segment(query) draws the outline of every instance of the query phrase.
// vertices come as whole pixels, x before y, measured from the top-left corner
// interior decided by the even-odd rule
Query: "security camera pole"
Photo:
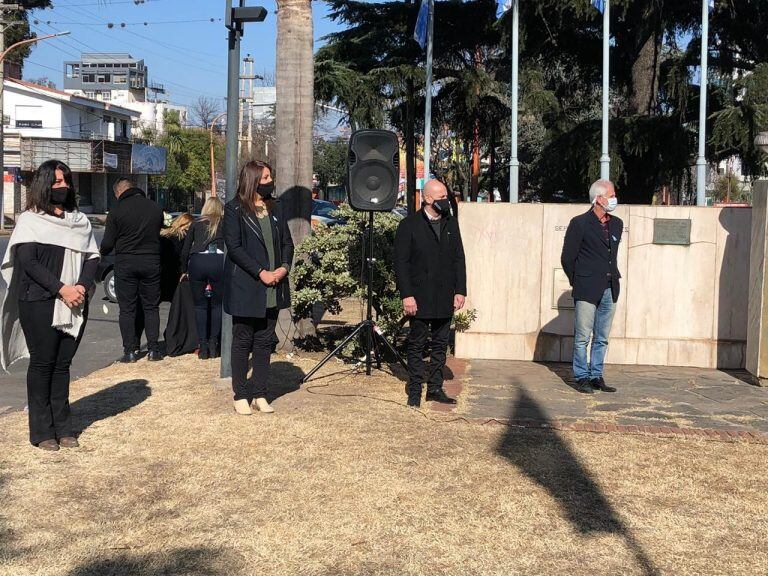
[[[233,200],[236,193],[236,184],[239,154],[238,129],[239,108],[240,44],[244,31],[244,24],[248,22],[261,22],[265,20],[268,11],[263,7],[245,7],[245,0],[238,0],[238,7],[232,7],[232,0],[226,0],[225,26],[229,30],[228,41],[228,67],[226,149],[225,171],[226,185],[226,202]],[[221,359],[220,378],[225,379],[231,379],[231,361],[232,317],[224,313],[222,319],[221,350]]]

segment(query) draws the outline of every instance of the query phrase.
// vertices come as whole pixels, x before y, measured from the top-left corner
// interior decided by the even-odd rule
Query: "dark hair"
[[[77,209],[76,194],[70,168],[65,164],[57,160],[48,160],[40,165],[33,175],[31,183],[27,191],[27,200],[25,209],[54,215],[54,207],[51,203],[51,189],[56,180],[55,170],[61,170],[65,181],[70,190],[68,195],[62,207],[65,211],[72,211]]]
[[[272,167],[265,162],[252,160],[244,165],[241,170],[238,181],[237,194],[237,198],[243,208],[252,214],[255,210],[254,203],[258,195],[258,188],[265,169],[269,171],[271,175],[273,172]],[[265,200],[267,210],[270,215],[274,212],[275,202],[273,199]]]

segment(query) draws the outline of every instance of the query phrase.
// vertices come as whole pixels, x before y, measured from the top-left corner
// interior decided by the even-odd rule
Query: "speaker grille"
[[[390,211],[396,206],[399,184],[399,142],[395,132],[380,130],[364,130],[353,133],[350,140],[348,178],[348,193],[351,206],[356,210],[369,211]]]

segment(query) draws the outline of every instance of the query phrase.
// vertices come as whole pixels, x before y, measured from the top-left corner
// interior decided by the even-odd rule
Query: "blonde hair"
[[[161,231],[161,236],[166,237],[173,237],[180,240],[184,238],[189,228],[194,221],[194,217],[188,213],[183,213],[176,217],[169,226]]]
[[[224,214],[224,205],[218,197],[210,196],[205,202],[201,212],[201,220],[204,220],[208,222],[208,241],[210,242],[215,236]]]

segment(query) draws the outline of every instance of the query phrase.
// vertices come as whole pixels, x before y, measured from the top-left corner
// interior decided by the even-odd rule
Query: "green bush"
[[[291,275],[295,287],[292,300],[295,316],[306,318],[311,316],[314,304],[321,303],[329,313],[336,314],[342,311],[341,300],[350,297],[366,298],[367,291],[363,252],[367,238],[366,227],[369,213],[356,212],[343,203],[334,215],[346,222],[329,227],[318,225],[297,249],[297,256]],[[377,323],[389,334],[396,333],[402,314],[402,303],[396,288],[393,264],[394,260],[394,240],[399,218],[392,213],[376,213],[374,217],[373,245],[374,249],[373,280],[373,306]]]
[[[367,298],[367,279],[364,275],[364,244],[367,240],[366,228],[369,214],[354,211],[344,203],[334,215],[346,222],[331,227],[320,225],[314,229],[313,234],[305,239],[296,251],[298,255],[291,273],[295,288],[292,300],[295,317],[309,318],[316,303],[322,304],[329,313],[337,314],[342,311],[341,300],[350,297]],[[374,220],[373,306],[377,323],[393,342],[402,327],[403,310],[401,298],[396,288],[394,268],[394,238],[400,218],[390,213],[375,213]],[[477,318],[477,312],[472,308],[456,313],[452,327],[458,332],[466,331]]]

